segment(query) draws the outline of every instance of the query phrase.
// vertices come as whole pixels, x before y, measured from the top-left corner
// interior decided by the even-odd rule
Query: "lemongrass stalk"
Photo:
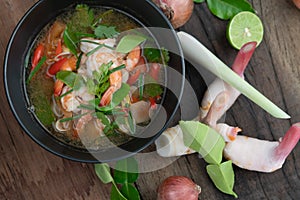
[[[273,116],[279,118],[285,119],[290,118],[290,116],[273,103],[237,74],[234,72],[195,38],[192,36],[184,32],[177,32],[178,36],[182,46],[184,54],[187,60],[193,63],[197,63],[211,72],[218,77],[226,82],[230,85],[235,88],[251,100]]]

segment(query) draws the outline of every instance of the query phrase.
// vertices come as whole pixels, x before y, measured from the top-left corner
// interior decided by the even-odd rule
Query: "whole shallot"
[[[298,9],[300,9],[300,0],[293,0],[293,2]]]
[[[191,17],[194,6],[193,0],[152,0],[164,13],[171,22],[173,26],[175,29],[178,28],[186,23],[189,19]]]
[[[197,200],[199,195],[201,192],[201,187],[196,184],[190,179],[186,177],[182,176],[170,176],[162,182],[158,189],[158,196],[157,200],[180,200],[184,199],[191,200]]]

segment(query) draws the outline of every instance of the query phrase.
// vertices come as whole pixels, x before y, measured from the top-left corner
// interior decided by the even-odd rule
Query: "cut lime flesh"
[[[230,43],[234,48],[239,49],[245,44],[249,42],[256,41],[258,46],[260,44],[263,38],[263,32],[264,34],[263,25],[259,17],[253,13],[248,11],[243,11],[234,16],[229,23],[227,29],[227,38]]]

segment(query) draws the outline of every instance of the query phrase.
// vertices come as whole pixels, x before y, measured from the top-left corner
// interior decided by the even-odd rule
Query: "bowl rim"
[[[147,140],[142,147],[138,148],[133,152],[129,152],[125,155],[120,156],[116,159],[102,160],[100,161],[91,155],[89,151],[85,152],[90,155],[86,158],[82,158],[74,157],[71,155],[64,154],[47,146],[37,138],[28,130],[27,125],[23,121],[17,110],[14,105],[13,98],[10,93],[7,73],[7,69],[11,51],[13,44],[15,38],[21,27],[26,19],[30,16],[32,12],[36,9],[43,3],[50,0],[40,0],[33,4],[25,13],[19,21],[13,31],[11,35],[5,51],[4,64],[3,71],[4,75],[3,78],[5,90],[6,97],[8,101],[11,110],[14,116],[18,123],[22,128],[28,136],[40,146],[46,150],[60,157],[74,161],[89,163],[109,162],[112,161],[126,158],[132,156],[141,151],[153,143],[170,124],[176,113],[180,105],[180,103],[183,93],[185,82],[185,78],[182,78],[180,91],[178,95],[177,94],[178,101],[172,113],[162,129],[158,133],[151,137],[145,139]],[[164,20],[167,24],[169,29],[171,30],[177,45],[181,60],[181,72],[183,77],[185,77],[185,65],[183,53],[180,42],[178,38],[175,30],[170,22],[160,9],[150,0],[145,0],[145,2],[152,6],[156,13],[160,15]],[[62,149],[63,148],[75,150],[77,149],[62,142],[55,138],[60,145],[62,145]],[[71,1],[76,4],[80,2],[87,3],[91,1]],[[79,152],[83,152],[81,148]],[[131,140],[124,144],[131,142]],[[41,124],[38,125],[41,126]]]

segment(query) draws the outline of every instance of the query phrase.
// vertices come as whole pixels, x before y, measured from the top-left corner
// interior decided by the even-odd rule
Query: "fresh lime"
[[[257,45],[259,45],[263,38],[263,25],[259,17],[253,13],[248,11],[243,11],[234,16],[229,23],[227,29],[227,38],[232,46],[237,49],[240,49],[244,44],[248,42],[255,41],[257,42]]]

